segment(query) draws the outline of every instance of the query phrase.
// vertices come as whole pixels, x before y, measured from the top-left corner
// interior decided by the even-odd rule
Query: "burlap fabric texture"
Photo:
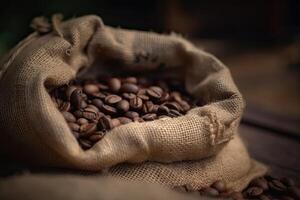
[[[2,151],[23,160],[30,161],[40,165],[95,171],[106,169],[108,174],[128,180],[138,180],[158,183],[169,186],[187,185],[194,190],[210,184],[217,179],[221,179],[228,183],[233,189],[240,190],[247,185],[250,179],[263,174],[267,170],[264,166],[252,160],[237,133],[244,106],[243,98],[234,83],[228,68],[212,55],[201,50],[183,38],[174,34],[168,35],[114,28],[104,25],[100,17],[91,15],[60,22],[54,18],[52,25],[52,31],[46,34],[33,33],[19,44],[7,55],[1,60],[0,83],[0,113],[1,147]],[[118,69],[118,66],[125,66],[125,70],[153,70],[164,64],[169,72],[179,68],[185,80],[187,90],[196,98],[202,98],[206,105],[191,110],[184,116],[176,118],[168,118],[142,123],[135,122],[118,127],[112,130],[100,141],[89,150],[82,150],[70,131],[63,117],[53,104],[47,90],[63,85],[74,79],[79,70],[89,71],[89,66],[96,62],[111,63],[110,69]],[[43,27],[36,27],[43,31]],[[98,67],[98,72],[103,69]]]

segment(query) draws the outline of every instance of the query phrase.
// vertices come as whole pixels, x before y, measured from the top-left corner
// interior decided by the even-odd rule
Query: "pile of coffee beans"
[[[55,89],[50,92],[51,97],[55,105],[61,112],[68,124],[74,135],[83,149],[89,149],[106,134],[106,132],[118,126],[132,122],[140,122],[149,121],[166,117],[175,117],[182,116],[196,104],[186,92],[182,83],[174,80],[166,80],[162,81],[143,77],[115,77],[111,78],[103,77],[96,80],[90,80],[74,81],[64,86]]]
[[[293,180],[289,178],[284,177],[279,179],[269,175],[255,179],[241,192],[236,192],[227,187],[225,183],[219,180],[212,184],[210,187],[204,188],[198,191],[193,191],[197,195],[222,198],[228,199],[226,198],[237,200],[251,199],[264,200],[300,200],[300,188],[295,186],[295,184]],[[185,192],[192,192],[192,190],[187,186],[180,186],[180,187],[173,188],[178,191]]]

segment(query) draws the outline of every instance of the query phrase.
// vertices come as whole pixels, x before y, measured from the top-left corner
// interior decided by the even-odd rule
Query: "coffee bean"
[[[169,114],[170,117],[175,117],[182,116],[182,114],[176,110],[172,109],[170,109]]]
[[[117,95],[108,95],[107,97],[106,95],[105,102],[109,104],[114,104],[119,102],[123,99],[119,96]]]
[[[96,85],[92,84],[86,84],[85,86],[84,84],[83,90],[85,93],[90,95],[91,94],[99,92],[99,89]]]
[[[160,99],[161,102],[165,102],[168,101],[170,96],[169,93],[165,92],[163,93],[162,94],[162,95]]]
[[[255,180],[251,181],[250,186],[254,186],[262,188],[263,190],[267,190],[269,189],[268,184],[268,182],[263,178],[256,178],[258,179],[253,179]]]
[[[102,109],[103,112],[109,115],[113,115],[117,113],[117,109],[111,106],[107,105],[103,105],[101,109]]]
[[[183,111],[188,112],[186,111],[190,110],[191,107],[190,106],[187,102],[182,100],[183,101],[178,102],[183,110]]]
[[[124,98],[129,100],[134,98],[137,96],[135,94],[131,93],[123,93],[122,95]]]
[[[132,120],[126,117],[119,117],[118,120],[119,120],[121,124],[126,124],[132,122]]]
[[[137,84],[137,80],[136,77],[129,77],[125,79],[122,81],[125,83]]]
[[[140,94],[136,95],[140,98],[145,101],[149,100],[149,97],[146,95]]]
[[[86,139],[84,139],[80,138],[78,141],[80,145],[83,149],[88,149],[92,147],[92,142]]]
[[[62,102],[59,106],[59,110],[62,111],[69,111],[71,107],[71,106],[70,102]]]
[[[219,180],[215,182],[210,186],[212,187],[219,191],[220,192],[224,192],[227,188],[226,189],[226,184],[222,181]]]
[[[96,98],[105,99],[106,95],[106,94],[102,92],[97,92],[99,93],[94,93],[89,96],[91,96]]]
[[[80,108],[82,108],[82,109],[87,107],[88,105],[85,100],[82,100],[81,103]]]
[[[77,110],[73,112],[74,116],[76,116],[76,118],[80,118],[83,117],[83,111],[81,110]]]
[[[72,92],[71,96],[70,101],[73,106],[78,109],[82,108],[81,107],[82,102],[83,100],[81,94],[82,96],[82,91],[80,89],[76,89]]]
[[[98,125],[99,125],[101,130],[109,130],[113,128],[114,127],[112,123],[112,120],[107,116],[103,116],[103,117],[99,119]]]
[[[160,115],[165,115],[169,114],[170,111],[169,108],[163,105],[160,105],[158,108],[157,113],[162,114]]]
[[[101,99],[93,99],[92,102],[92,104],[96,106],[96,107],[100,109],[103,105],[103,103]]]
[[[138,87],[137,85],[130,83],[124,83],[121,87],[121,91],[125,93],[132,93],[136,94],[137,93],[139,88]]]
[[[161,88],[157,87],[149,87],[151,88],[147,89],[147,94],[151,97],[157,99],[158,99],[162,97],[162,92]]]
[[[72,131],[74,131],[78,132],[80,127],[78,124],[71,122],[69,122],[68,125]]]
[[[143,105],[143,104],[142,100],[138,97],[136,96],[135,98],[131,99],[130,100],[130,107],[135,110],[141,109]]]
[[[81,125],[89,123],[88,122],[88,120],[84,118],[79,118],[77,121],[78,124]]]
[[[65,111],[63,112],[62,113],[63,117],[65,118],[67,122],[76,122],[76,118],[75,117],[72,113]]]
[[[76,88],[77,90],[77,87],[73,86],[69,86],[66,91],[66,97],[68,101],[70,100],[71,96],[71,95]]]
[[[281,192],[286,190],[287,188],[285,185],[278,180],[275,179],[270,181],[269,180],[268,184],[270,188],[271,189],[275,191],[277,191]]]
[[[96,131],[97,127],[96,123],[87,123],[82,125],[81,124],[79,131],[79,132],[83,134],[80,134],[85,137],[88,136],[89,136],[94,132]]]
[[[131,119],[134,119],[139,117],[139,113],[133,111],[129,111],[125,113],[125,116]]]
[[[179,111],[183,110],[182,109],[180,105],[176,102],[167,102],[162,105],[164,105],[169,108],[172,109]]]
[[[153,120],[157,118],[157,115],[154,113],[148,113],[150,114],[143,115],[142,118],[143,120],[148,121]]]
[[[117,93],[120,89],[121,87],[121,81],[117,78],[111,78],[108,82],[109,89],[113,92]]]
[[[106,133],[102,131],[98,131],[96,132],[88,138],[89,140],[95,143],[96,142],[97,142],[103,138],[105,134]]]
[[[215,189],[210,187],[206,187],[208,188],[205,188],[202,190],[201,191],[202,194],[208,196],[214,197],[219,195],[219,192]]]
[[[93,111],[95,110],[88,109],[90,110],[85,109],[82,114],[83,117],[89,120],[93,120],[97,119],[98,115],[97,117],[97,112]]]
[[[142,109],[144,113],[148,113],[153,112],[154,105],[152,101],[147,101],[143,104],[143,108]]]
[[[259,187],[252,187],[248,188],[246,192],[247,196],[252,197],[256,197],[262,194],[263,193],[263,189]]]
[[[107,85],[99,83],[96,84],[99,89],[99,90],[103,91],[104,90],[108,90],[109,88]]]
[[[128,101],[126,100],[122,100],[118,102],[116,106],[118,110],[120,110],[122,112],[127,112],[129,110],[130,106]]]

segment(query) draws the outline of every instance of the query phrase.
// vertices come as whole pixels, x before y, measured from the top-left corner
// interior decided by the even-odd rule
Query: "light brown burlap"
[[[199,49],[186,40],[174,34],[164,35],[153,33],[112,28],[104,25],[98,16],[85,16],[60,23],[54,22],[54,31],[42,36],[36,33],[32,34],[8,54],[1,62],[0,75],[0,121],[1,139],[0,146],[6,153],[42,165],[95,171],[105,169],[109,174],[130,180],[140,180],[159,183],[170,186],[189,184],[194,190],[208,185],[217,179],[222,179],[235,189],[240,190],[254,177],[261,175],[266,171],[265,167],[251,160],[243,144],[236,133],[244,107],[243,99],[235,85],[228,69],[218,60],[213,56]],[[77,72],[82,68],[89,72],[89,66],[97,62],[110,63],[109,68],[113,71],[124,65],[126,70],[153,70],[164,64],[169,72],[180,68],[185,79],[187,90],[196,98],[203,98],[205,106],[192,109],[184,116],[176,118],[168,118],[142,123],[135,122],[115,128],[89,150],[85,151],[81,149],[65,122],[63,117],[52,102],[46,88],[51,89],[67,83],[76,76]],[[102,71],[101,66],[95,70]]]

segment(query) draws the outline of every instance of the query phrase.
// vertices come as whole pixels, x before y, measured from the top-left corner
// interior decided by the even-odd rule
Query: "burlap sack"
[[[228,69],[218,60],[213,56],[197,48],[186,40],[176,35],[162,35],[153,33],[112,28],[104,25],[98,16],[86,16],[60,23],[56,20],[53,21],[53,31],[44,35],[34,33],[14,48],[1,62],[0,81],[0,130],[2,130],[0,146],[6,152],[19,158],[42,165],[95,171],[104,169],[108,169],[109,174],[130,180],[140,180],[159,183],[170,186],[189,185],[194,190],[208,185],[217,179],[222,179],[235,189],[240,190],[254,177],[262,174],[266,171],[265,167],[251,160],[237,133],[238,126],[244,107],[244,103],[241,95],[235,85]],[[84,68],[88,69],[94,62],[111,63],[110,69],[115,70],[122,66],[129,70],[153,70],[164,64],[170,72],[179,67],[184,73],[187,90],[196,98],[203,98],[205,106],[192,109],[187,115],[176,118],[168,118],[142,123],[135,122],[115,128],[88,151],[82,150],[73,136],[63,118],[52,102],[46,88],[50,89],[65,84],[76,76],[79,69]],[[103,69],[98,67],[98,72]]]

